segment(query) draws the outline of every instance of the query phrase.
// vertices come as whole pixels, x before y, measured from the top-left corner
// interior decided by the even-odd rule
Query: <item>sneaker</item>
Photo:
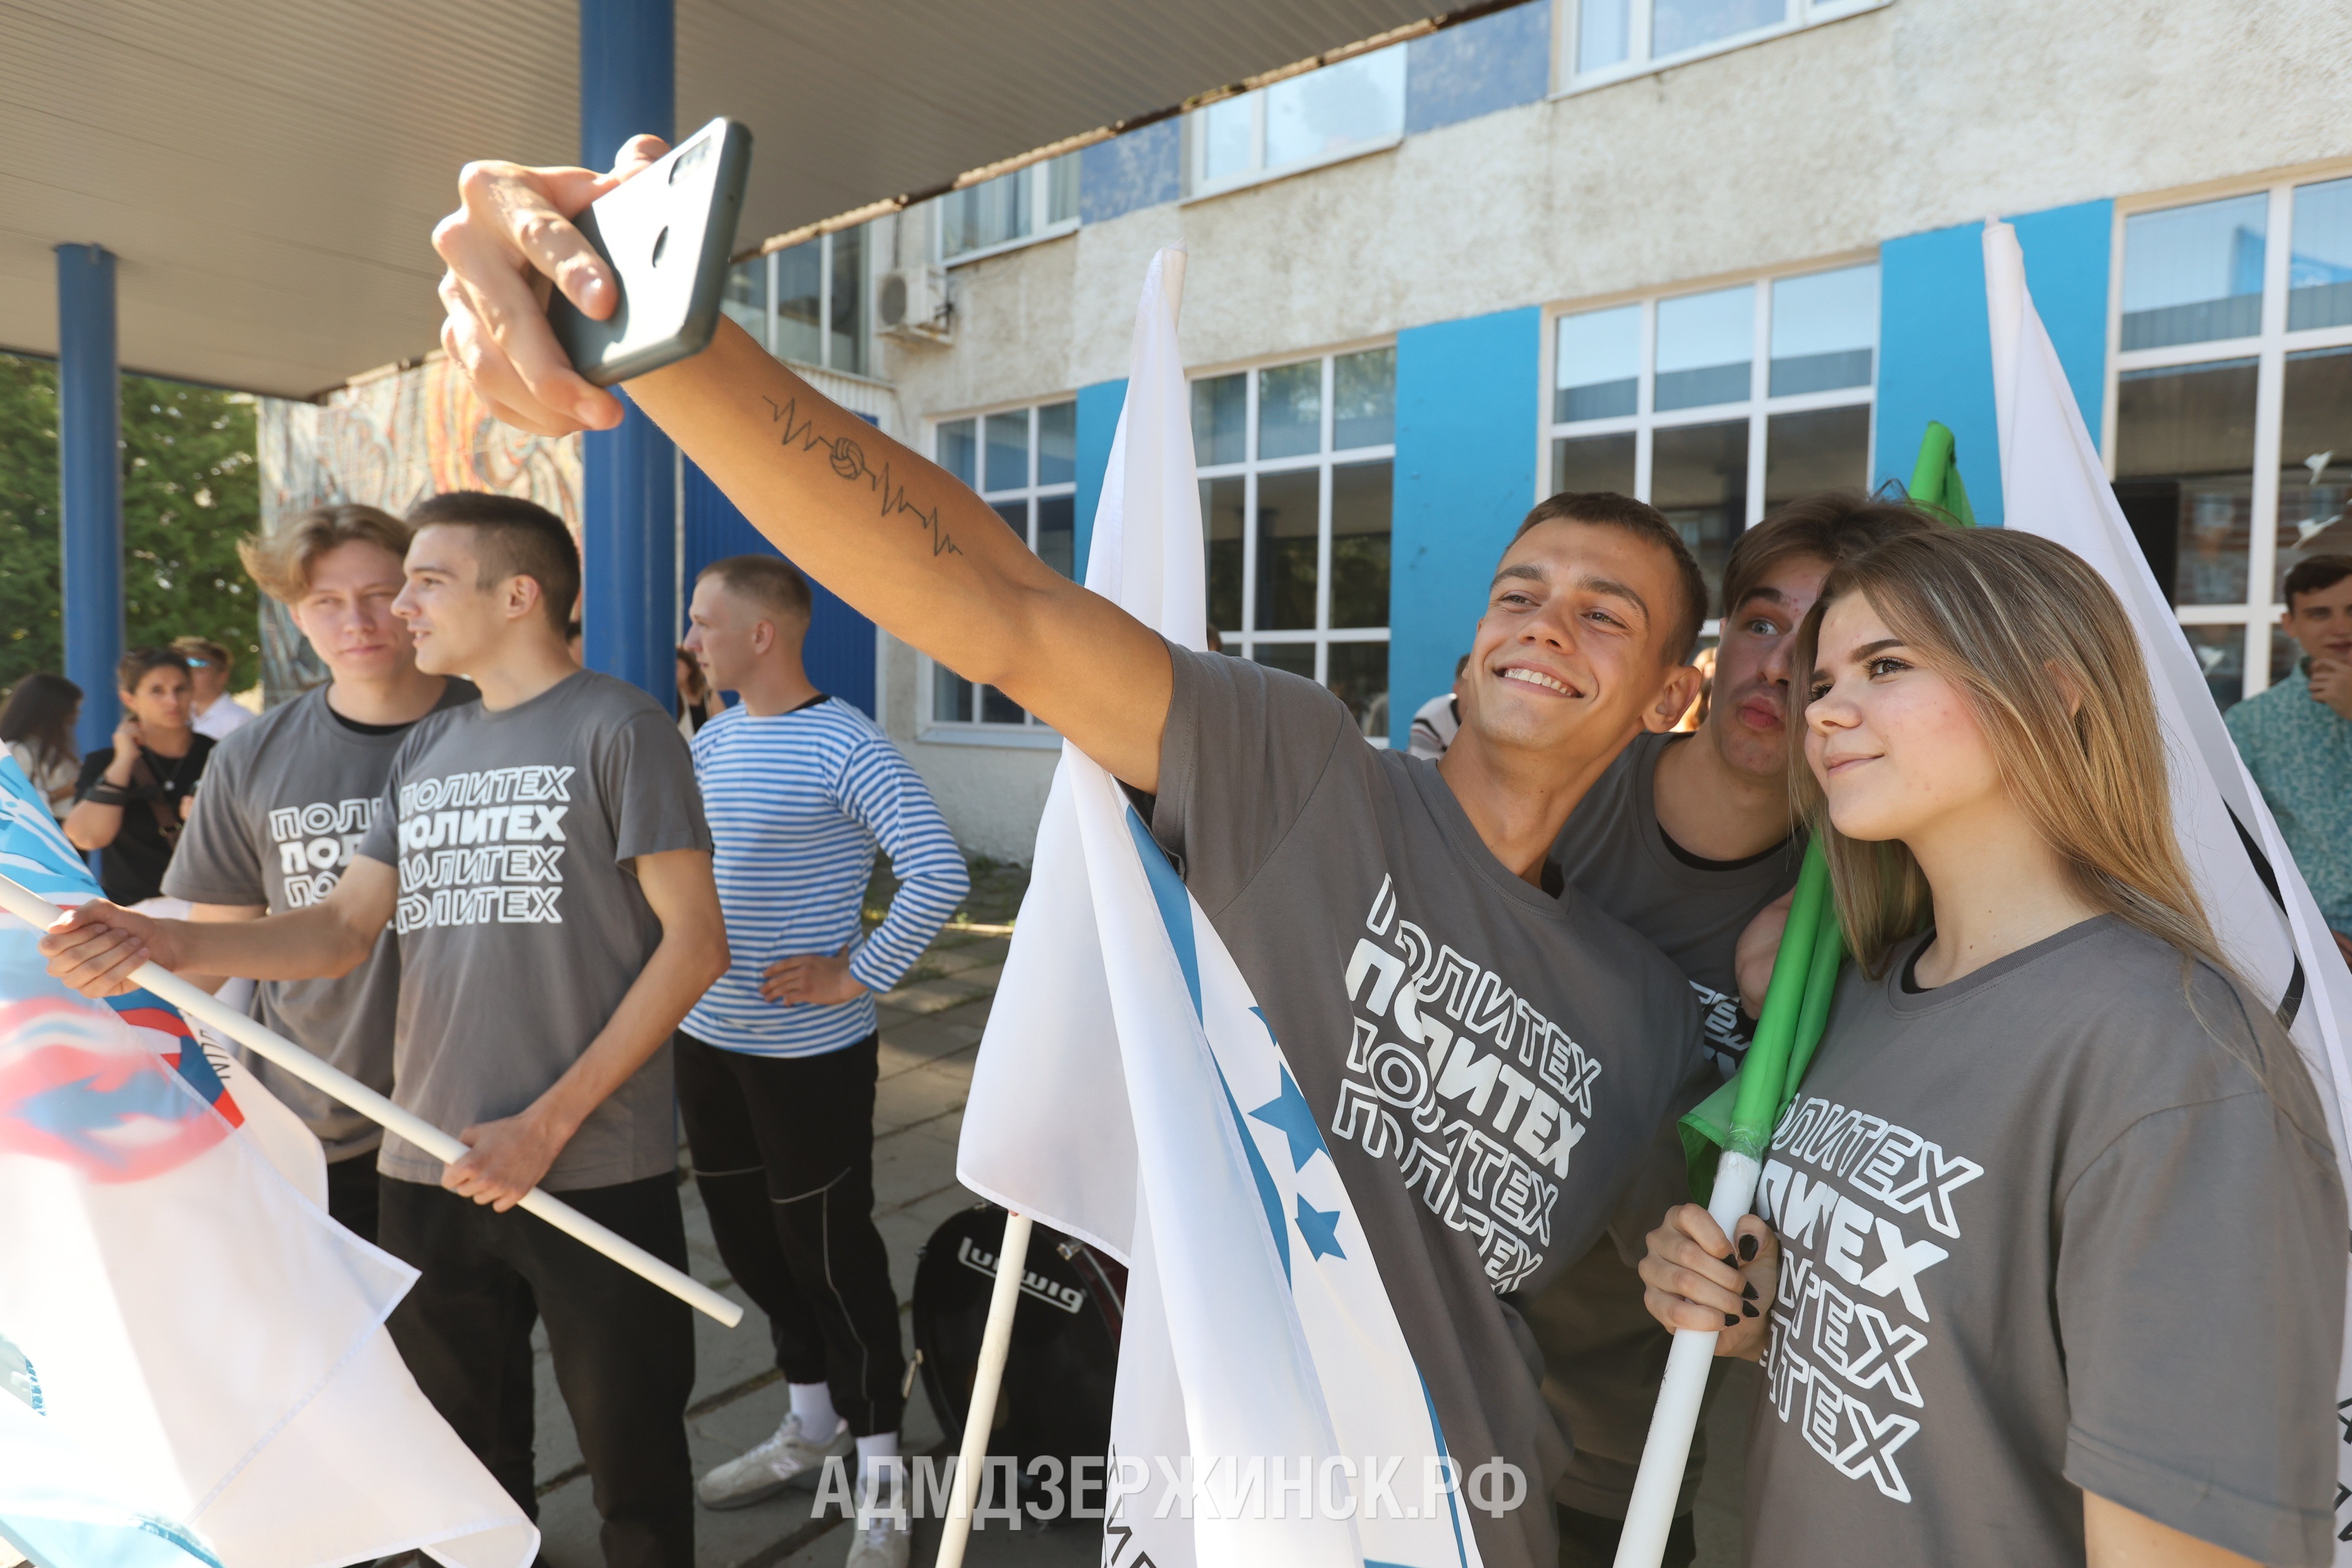
[[[908,1568],[911,1544],[911,1521],[907,1512],[860,1513],[846,1560],[845,1568]]]
[[[737,1458],[715,1468],[697,1483],[697,1496],[704,1506],[716,1510],[751,1506],[794,1486],[815,1488],[827,1458],[847,1458],[855,1453],[855,1442],[845,1420],[839,1421],[829,1440],[820,1444],[809,1441],[803,1433],[797,1415],[788,1415],[773,1436]]]

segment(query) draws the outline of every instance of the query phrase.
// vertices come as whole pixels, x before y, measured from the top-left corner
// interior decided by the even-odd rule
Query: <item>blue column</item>
[[[115,256],[98,245],[58,246],[59,335],[59,463],[61,499],[61,567],[66,675],[84,689],[77,741],[84,752],[107,745],[119,716],[115,670],[123,646],[122,539]]]
[[[674,446],[623,395],[626,417],[615,430],[587,433],[583,451],[583,652],[588,668],[630,680],[675,710],[674,634],[676,624],[676,455]],[[592,168],[608,168],[622,142],[646,132],[667,139],[675,134],[674,19],[671,0],[580,0],[582,162]]]

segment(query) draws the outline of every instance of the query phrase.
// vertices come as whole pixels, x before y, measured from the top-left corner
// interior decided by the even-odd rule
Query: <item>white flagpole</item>
[[[978,1497],[1023,1278],[1032,1227],[1030,1217],[1008,1211],[967,1417],[950,1504],[934,1568],[961,1568]]]
[[[150,961],[131,974],[132,982],[238,1042],[260,1057],[364,1115],[446,1164],[461,1159],[469,1152],[460,1140],[403,1108],[168,970]],[[743,1308],[534,1186],[518,1205],[731,1329],[741,1321]],[[0,908],[44,931],[64,917],[65,911],[8,878],[0,875]]]

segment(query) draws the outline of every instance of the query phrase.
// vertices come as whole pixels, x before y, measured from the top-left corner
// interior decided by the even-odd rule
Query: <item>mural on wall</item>
[[[461,373],[437,353],[420,363],[351,383],[318,404],[260,399],[257,436],[261,486],[260,526],[266,532],[316,505],[342,502],[368,503],[399,515],[430,494],[457,489],[484,490],[528,498],[562,517],[577,539],[581,526],[582,459],[580,437],[533,437],[496,421]],[[265,701],[273,705],[316,684],[326,676],[282,606],[265,599],[261,619]]]

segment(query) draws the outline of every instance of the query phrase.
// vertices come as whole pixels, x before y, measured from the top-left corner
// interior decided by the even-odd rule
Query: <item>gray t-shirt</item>
[[[1802,1091],[1776,1130],[1758,1202],[1783,1245],[1766,1379],[1747,1455],[1746,1539],[1752,1568],[1935,1563],[2029,1568],[2084,1562],[2083,1489],[2265,1564],[2331,1562],[2337,1368],[2344,1324],[2347,1208],[2315,1094],[2289,1047],[2278,1046],[2270,1096],[2245,1064],[2254,1049],[2246,1008],[2218,973],[2199,965],[2191,1002],[2177,952],[2116,919],[2089,920],[1938,989],[1906,990],[1913,941],[1875,982],[1849,967]]]
[[[1670,746],[1690,742],[1686,734],[1639,734],[1580,801],[1555,842],[1550,862],[1566,884],[1655,944],[1683,973],[1699,1000],[1709,1062],[1684,1099],[1692,1102],[1735,1069],[1749,1043],[1754,1023],[1740,1011],[1735,963],[1737,939],[1759,910],[1794,886],[1804,851],[1801,836],[1742,861],[1699,860],[1669,839],[1658,822],[1654,784],[1659,759]],[[1638,1183],[1611,1230],[1553,1282],[1519,1303],[1545,1358],[1547,1401],[1570,1432],[1576,1452],[1556,1494],[1572,1508],[1615,1519],[1626,1511],[1672,1339],[1643,1306],[1643,1287],[1635,1270],[1645,1236],[1672,1204],[1687,1200],[1677,1137],[1670,1124],[1660,1131],[1663,1157],[1645,1169],[1667,1179]],[[1695,1438],[1680,1506],[1689,1509],[1705,1458],[1704,1428]]]
[[[163,884],[165,895],[199,903],[265,907],[273,915],[321,901],[340,879],[373,818],[395,753],[413,726],[356,728],[334,715],[320,687],[242,725],[215,749]],[[391,1090],[400,956],[389,931],[360,966],[341,978],[261,982],[255,988],[252,1016],[380,1093]],[[246,1064],[266,1089],[301,1116],[332,1163],[374,1151],[382,1139],[375,1122],[264,1060]],[[467,681],[448,681],[436,710],[475,701],[479,694]]]
[[[654,952],[662,931],[626,861],[646,854],[711,847],[687,745],[668,714],[639,689],[608,676],[583,670],[528,701],[497,712],[477,704],[436,714],[416,725],[394,761],[382,812],[357,853],[398,868],[401,889],[394,924],[402,963],[394,1079],[396,1101],[450,1132],[522,1111],[584,1053]],[[616,1184],[672,1172],[677,1163],[670,1052],[667,1043],[585,1120],[540,1184],[551,1192]],[[398,1180],[437,1184],[442,1164],[395,1136],[386,1135],[379,1168]]]
[[[1697,1062],[1697,1016],[1687,984],[1656,950],[1585,900],[1557,900],[1512,875],[1488,850],[1433,763],[1366,746],[1345,705],[1315,683],[1234,658],[1172,650],[1175,680],[1151,826],[1244,975],[1286,1054],[1355,1205],[1452,1453],[1468,1471],[1496,1457],[1521,1468],[1528,1500],[1500,1519],[1470,1510],[1482,1555],[1495,1568],[1551,1563],[1556,1547],[1548,1493],[1568,1456],[1538,1390],[1524,1329],[1498,1297],[1542,1279],[1598,1237],[1677,1086]],[[1443,1068],[1431,1067],[1436,1034],[1403,1038],[1394,1000],[1407,980],[1447,1043]]]

